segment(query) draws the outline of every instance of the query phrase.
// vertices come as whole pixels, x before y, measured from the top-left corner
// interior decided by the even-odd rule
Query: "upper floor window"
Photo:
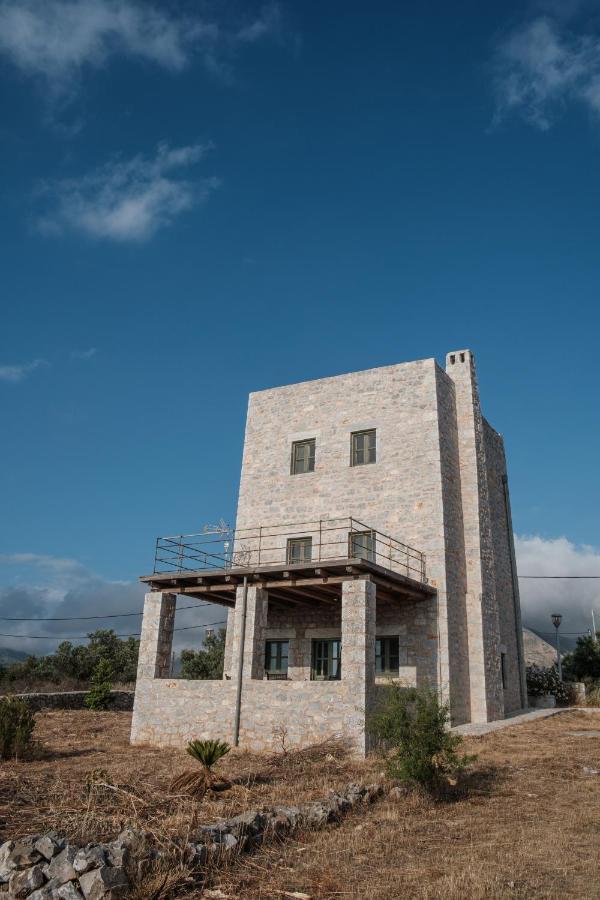
[[[291,474],[297,474],[313,472],[315,465],[315,438],[294,442],[292,445],[291,470]]]
[[[351,466],[356,466],[368,464],[376,462],[376,429],[362,431],[351,433]]]
[[[301,538],[291,538],[287,540],[287,552],[286,556],[288,564],[308,562],[312,557],[312,537],[303,537]]]
[[[376,539],[375,532],[371,531],[354,531],[349,534],[350,554],[351,558],[363,559],[372,562],[376,562]]]
[[[375,670],[378,675],[399,675],[399,639],[396,635],[392,637],[382,637],[376,639],[375,664]]]

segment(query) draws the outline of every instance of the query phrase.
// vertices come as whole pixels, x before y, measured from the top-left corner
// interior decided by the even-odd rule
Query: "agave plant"
[[[187,771],[176,777],[171,784],[171,790],[178,791],[183,791],[199,798],[203,797],[207,790],[223,790],[231,786],[228,781],[217,781],[212,770],[216,763],[230,751],[230,746],[225,742],[217,740],[193,740],[188,743],[187,750],[188,754],[201,763],[202,768],[200,772],[195,771]]]

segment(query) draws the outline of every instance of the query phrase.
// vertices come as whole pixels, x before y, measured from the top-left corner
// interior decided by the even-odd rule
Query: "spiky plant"
[[[186,771],[174,779],[171,784],[171,791],[183,791],[199,798],[203,797],[208,789],[221,790],[230,786],[228,782],[217,783],[212,770],[216,763],[230,751],[231,747],[225,742],[218,740],[195,740],[188,742],[187,752],[202,765],[201,772],[193,771]]]

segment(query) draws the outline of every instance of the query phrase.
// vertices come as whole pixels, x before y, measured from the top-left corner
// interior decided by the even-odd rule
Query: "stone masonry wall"
[[[504,694],[505,713],[513,712],[526,706],[526,691],[524,683],[524,657],[522,643],[522,631],[513,537],[506,479],[506,465],[503,438],[483,419],[486,454],[488,492],[491,515],[496,591],[500,630],[500,650],[505,653],[507,684]]]

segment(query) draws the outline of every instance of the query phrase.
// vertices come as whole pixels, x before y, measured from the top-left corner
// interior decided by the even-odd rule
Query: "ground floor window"
[[[378,675],[399,675],[399,639],[396,635],[389,637],[376,638],[375,664],[375,670]]]
[[[312,641],[312,665],[311,676],[312,680],[339,680],[341,676],[341,641],[338,639],[328,639],[326,640],[318,639]]]
[[[267,640],[265,650],[265,670],[267,677],[275,675],[278,676],[287,676],[288,668],[289,640]]]

